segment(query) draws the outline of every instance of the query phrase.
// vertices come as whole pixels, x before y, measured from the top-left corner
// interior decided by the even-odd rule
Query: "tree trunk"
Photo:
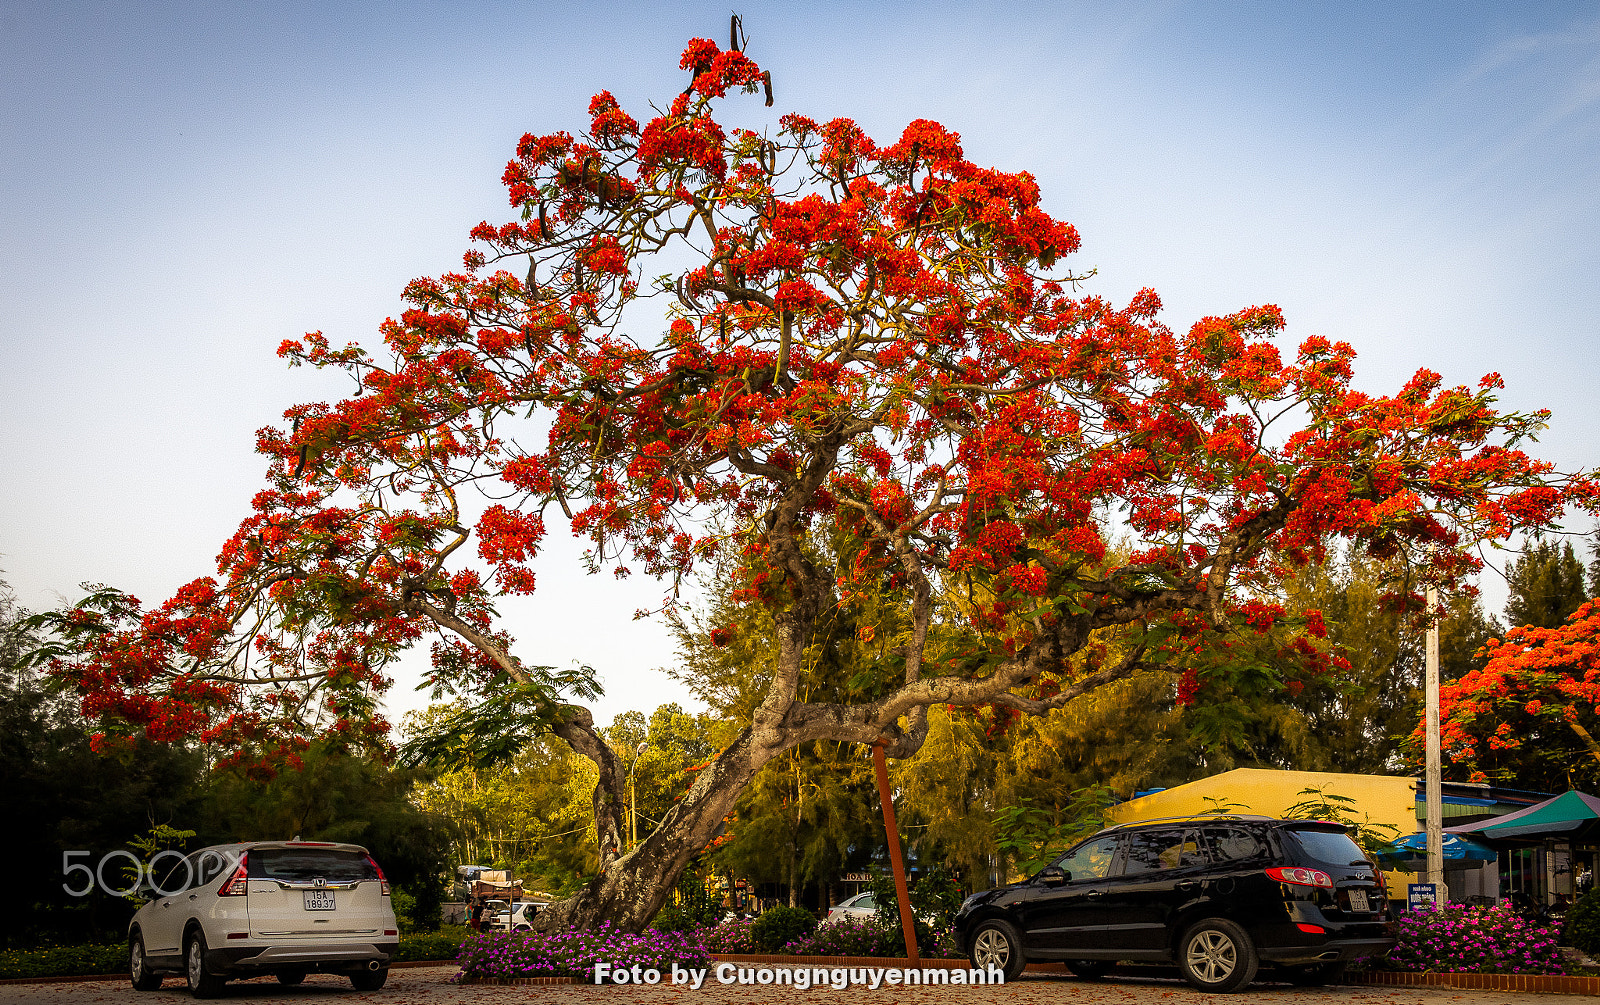
[[[670,808],[660,823],[631,851],[603,862],[600,873],[578,893],[539,912],[534,926],[545,930],[568,927],[587,928],[605,921],[629,931],[641,931],[662,907],[686,866],[712,840],[743,788],[776,751],[756,745],[748,729],[700,773],[684,797]],[[606,798],[597,793],[596,803]]]

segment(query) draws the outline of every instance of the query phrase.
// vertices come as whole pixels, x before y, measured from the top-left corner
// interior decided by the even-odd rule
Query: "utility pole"
[[[1442,906],[1448,902],[1443,863],[1440,707],[1439,629],[1436,615],[1438,592],[1436,587],[1430,586],[1426,593],[1428,623],[1425,658],[1425,823],[1428,882],[1434,885],[1437,906]]]

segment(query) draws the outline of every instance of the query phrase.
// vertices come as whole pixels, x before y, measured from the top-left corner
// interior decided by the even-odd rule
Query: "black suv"
[[[1380,873],[1340,823],[1241,816],[1206,816],[1135,823],[1109,828],[1084,841],[1027,881],[970,896],[955,917],[956,934],[976,967],[997,967],[1015,980],[1027,962],[1060,961],[1080,977],[1100,977],[1118,961],[1175,962],[1190,984],[1205,992],[1234,992],[1252,982],[1262,961],[1278,966],[1288,980],[1309,985],[1335,980],[1347,959],[1383,953],[1395,942]]]

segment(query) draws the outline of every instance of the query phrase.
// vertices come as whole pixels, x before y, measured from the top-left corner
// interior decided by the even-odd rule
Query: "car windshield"
[[[1365,854],[1346,832],[1315,829],[1295,829],[1290,832],[1309,858],[1320,863],[1338,865],[1350,865],[1365,864],[1367,860]]]
[[[250,850],[248,854],[248,872],[251,877],[295,881],[322,879],[332,882],[344,882],[374,880],[379,878],[368,856],[358,852],[321,848],[263,848]]]

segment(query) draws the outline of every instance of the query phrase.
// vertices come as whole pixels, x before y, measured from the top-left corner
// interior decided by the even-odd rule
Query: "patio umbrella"
[[[1475,863],[1474,867],[1480,867],[1481,863],[1495,861],[1499,855],[1495,850],[1468,837],[1448,833],[1442,836],[1442,856],[1448,863]],[[1408,865],[1420,859],[1425,859],[1427,850],[1426,831],[1420,831],[1393,842],[1389,849],[1376,856],[1384,865]]]
[[[1476,834],[1491,840],[1567,835],[1574,836],[1600,828],[1600,798],[1573,790],[1530,807],[1483,821],[1449,828],[1452,834]]]

